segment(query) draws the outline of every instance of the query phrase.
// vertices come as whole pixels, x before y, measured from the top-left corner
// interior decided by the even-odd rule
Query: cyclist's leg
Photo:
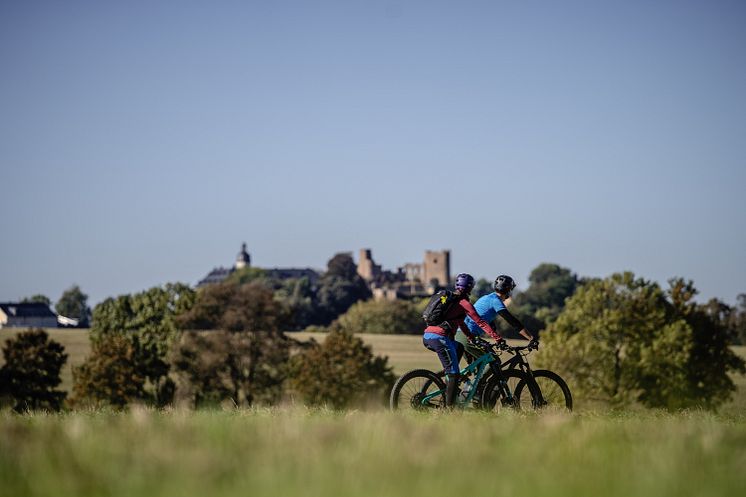
[[[460,377],[459,370],[458,353],[458,349],[455,341],[446,337],[438,336],[436,337],[426,333],[423,343],[425,347],[437,353],[439,359],[444,368],[446,376],[446,406],[453,406],[458,392],[458,385]]]
[[[468,366],[473,360],[473,355],[469,353],[469,343],[467,338],[465,334],[464,334],[459,327],[455,335],[455,340],[459,347],[459,361],[464,356],[464,352],[466,352],[465,356]]]

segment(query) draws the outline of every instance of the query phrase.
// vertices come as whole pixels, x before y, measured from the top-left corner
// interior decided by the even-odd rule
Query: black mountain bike
[[[513,395],[518,406],[523,409],[530,408],[538,409],[553,408],[571,411],[573,403],[570,390],[566,382],[555,372],[548,370],[532,370],[526,358],[532,351],[538,348],[538,342],[532,342],[525,346],[513,347],[509,346],[503,342],[493,345],[481,339],[477,344],[488,354],[492,355],[494,359],[488,372],[482,380],[481,407],[488,409],[494,409],[498,400],[502,398],[500,376],[505,376],[507,372],[520,371],[524,377],[514,386]],[[507,361],[501,362],[500,354],[503,350],[512,355]],[[495,374],[496,369],[500,371],[499,375]]]
[[[537,347],[533,343],[523,347],[511,347],[504,342],[495,345],[482,340],[476,343],[485,353],[460,371],[464,381],[461,385],[462,390],[457,401],[458,406],[481,408],[498,411],[504,408],[519,409],[535,409],[551,406],[556,406],[570,410],[572,406],[572,398],[566,383],[554,372],[543,370],[532,371],[524,357]],[[427,370],[422,369],[410,371],[401,376],[395,383],[390,396],[390,405],[392,409],[412,409],[419,410],[443,408],[445,404],[445,385],[443,372],[437,373]],[[503,363],[499,357],[504,350],[514,356]]]

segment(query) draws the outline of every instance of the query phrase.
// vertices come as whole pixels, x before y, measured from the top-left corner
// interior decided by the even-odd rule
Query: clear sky
[[[452,249],[452,270],[492,278],[501,273],[512,274],[524,289],[529,271],[543,261],[560,263],[582,276],[605,276],[623,269],[662,283],[674,275],[693,279],[703,298],[718,297],[732,304],[746,289],[746,8],[744,1],[499,1],[142,1],[108,2],[5,0],[0,3],[0,302],[42,292],[56,301],[66,287],[78,283],[94,305],[105,298],[176,280],[194,284],[216,265],[230,266],[245,240],[256,267],[293,266],[323,268],[334,252],[369,248],[386,269],[421,260],[425,249]]]

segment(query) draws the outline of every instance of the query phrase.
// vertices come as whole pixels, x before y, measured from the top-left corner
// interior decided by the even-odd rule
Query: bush
[[[332,331],[327,336],[323,344],[319,345],[314,341],[309,348],[291,359],[292,370],[290,384],[294,391],[300,394],[307,405],[326,405],[336,408],[342,408],[353,403],[374,399],[379,402],[395,380],[387,358],[373,355],[370,347],[365,345],[362,340],[347,332],[341,331]]]
[[[5,342],[2,350],[5,363],[0,370],[0,396],[12,397],[15,410],[20,412],[33,409],[42,409],[59,410],[66,396],[66,392],[53,389],[61,383],[60,372],[68,357],[62,345],[50,339],[47,333],[41,329],[30,329]]]
[[[176,283],[158,287],[154,287],[139,293],[110,298],[96,306],[93,312],[93,326],[91,332],[91,340],[93,344],[112,335],[120,335],[129,340],[135,349],[132,353],[136,358],[137,376],[146,378],[140,399],[161,406],[170,402],[173,394],[173,383],[168,379],[169,367],[165,359],[172,342],[178,338],[179,332],[176,321],[178,317],[190,309],[195,299],[195,292],[185,284]],[[108,344],[103,347],[107,349],[112,345]]]
[[[369,300],[355,303],[347,312],[338,318],[335,325],[341,330],[353,333],[378,333],[382,334],[405,333],[413,334],[422,332],[425,326],[424,322],[421,316],[422,310],[409,301],[401,300]]]
[[[143,373],[142,358],[138,356],[138,348],[137,340],[120,334],[110,334],[101,337],[92,343],[92,351],[83,364],[73,370],[74,387],[71,401],[73,405],[89,404],[98,405],[110,405],[121,409],[133,401],[146,399],[145,386],[146,377]]]
[[[186,400],[195,408],[227,401],[236,406],[250,406],[257,403],[268,404],[276,402],[282,394],[282,386],[286,376],[291,341],[278,331],[249,332],[236,332],[216,331],[204,332],[192,331],[184,333],[171,355],[172,368],[177,377],[177,397]]]

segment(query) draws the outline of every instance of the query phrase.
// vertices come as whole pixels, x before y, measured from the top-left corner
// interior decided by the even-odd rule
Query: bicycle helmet
[[[494,283],[494,290],[499,293],[508,296],[510,296],[513,290],[516,286],[515,282],[510,276],[504,275],[499,275],[496,279]]]
[[[461,273],[456,276],[455,288],[462,291],[466,293],[470,293],[475,283],[474,277],[469,274],[465,273]]]

